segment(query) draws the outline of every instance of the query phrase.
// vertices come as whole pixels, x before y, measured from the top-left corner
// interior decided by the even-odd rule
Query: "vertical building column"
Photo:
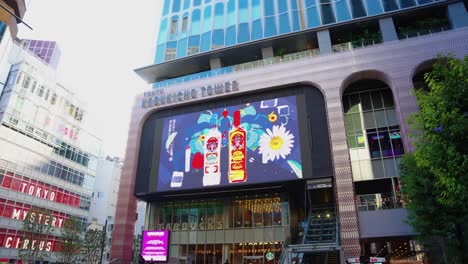
[[[319,49],[321,54],[332,53],[331,39],[330,36],[329,30],[324,30],[322,31],[318,31],[317,34],[318,43]]]
[[[448,6],[448,17],[450,21],[453,28],[457,28],[466,27],[468,26],[468,14],[463,2],[461,1],[456,3],[450,4]]]
[[[122,170],[118,196],[113,235],[111,246],[111,259],[117,259],[114,264],[126,264],[131,263],[134,231],[135,225],[135,218],[137,206],[137,199],[134,194],[136,171],[138,160],[139,145],[141,129],[141,123],[142,117],[145,113],[145,109],[141,108],[141,97],[136,99],[132,112],[132,117],[129,130],[124,163]]]
[[[271,58],[275,57],[274,56],[273,48],[271,47],[266,47],[261,49],[262,57],[264,59]]]
[[[219,69],[222,68],[222,63],[220,58],[213,58],[215,59],[210,59],[210,66],[211,70],[215,69]]]
[[[379,19],[379,23],[380,31],[382,35],[383,42],[388,42],[398,40],[397,32],[396,31],[393,21],[392,17],[389,17],[385,18]]]
[[[329,124],[332,153],[332,157],[334,166],[335,192],[339,224],[340,240],[344,258],[342,262],[347,258],[359,256],[361,252],[359,237],[358,215],[355,197],[352,172],[351,167],[344,122],[343,108],[341,103],[340,80],[327,82],[326,87],[322,86],[325,91],[326,102],[334,102],[327,104],[328,120]]]

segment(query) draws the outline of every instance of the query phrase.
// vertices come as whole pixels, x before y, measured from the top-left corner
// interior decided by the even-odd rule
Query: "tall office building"
[[[468,18],[467,1],[396,0],[164,0],[154,64],[135,71],[152,86],[152,90],[140,95],[133,108],[113,236],[112,255],[123,263],[130,259],[136,198],[148,201],[146,229],[155,230],[151,235],[169,234],[168,244],[156,249],[150,247],[142,253],[147,259],[168,260],[172,263],[241,263],[339,263],[361,256],[376,257],[408,263],[421,263],[424,254],[412,228],[406,223],[407,211],[401,199],[398,167],[402,154],[412,151],[407,117],[419,108],[411,89],[419,84],[439,54],[450,54],[459,58],[468,55]]]
[[[86,223],[89,212],[96,170],[96,158],[100,153],[101,140],[86,131],[83,124],[86,113],[86,107],[75,95],[58,82],[55,69],[40,57],[24,47],[24,43],[15,43],[9,57],[11,68],[0,99],[0,262],[15,263],[18,258],[18,249],[37,245],[39,249],[49,253],[45,261],[56,261],[56,256],[58,236],[65,220],[71,215],[77,216]],[[54,227],[55,231],[42,241],[31,241],[21,233],[21,223],[33,206],[49,209],[52,216],[45,223]]]

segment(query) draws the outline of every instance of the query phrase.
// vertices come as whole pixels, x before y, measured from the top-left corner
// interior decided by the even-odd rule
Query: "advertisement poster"
[[[165,118],[163,120],[157,191],[163,191],[182,190],[229,186],[302,179],[302,171],[298,117],[296,102],[296,96],[287,96],[239,105],[228,106],[224,108],[212,109]]]
[[[141,256],[147,261],[160,261],[165,262],[168,258],[168,247],[169,231],[165,230],[148,230],[143,232],[142,245],[141,252]]]

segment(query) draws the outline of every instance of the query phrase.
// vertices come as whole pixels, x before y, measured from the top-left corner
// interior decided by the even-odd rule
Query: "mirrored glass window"
[[[355,18],[366,16],[366,13],[365,8],[362,2],[362,0],[351,0],[351,8],[354,19]]]
[[[234,26],[229,26],[226,30],[226,38],[225,45],[227,46],[231,46],[236,44],[236,26],[232,25]]]
[[[201,4],[201,0],[193,0],[193,5],[196,6],[200,6]]]
[[[164,16],[168,14],[169,12],[171,1],[172,0],[165,0],[164,2],[163,9],[163,13],[162,15]]]
[[[166,18],[161,21],[159,33],[158,38],[158,44],[161,44],[166,42],[167,34],[167,27],[168,19]]]
[[[279,17],[279,33],[281,34],[291,32],[291,27],[289,17],[288,9],[288,5],[287,1],[283,0],[278,0],[277,2]]]
[[[292,30],[295,31],[300,30],[299,13],[298,5],[297,0],[290,0],[291,9],[290,16],[291,14],[292,24]]]
[[[405,8],[413,6],[416,4],[415,1],[416,0],[399,0],[400,4],[401,9],[402,8]]]
[[[349,11],[350,9],[347,1],[336,1],[335,4],[336,16],[336,20],[339,21],[346,21],[351,19],[350,11]],[[376,0],[372,0],[374,1]]]
[[[336,22],[332,7],[331,2],[330,4],[329,0],[320,0],[321,11],[322,15],[322,24],[328,24]]]
[[[201,52],[207,51],[211,49],[211,31],[209,32],[203,33],[201,37],[200,49],[200,53]]]
[[[213,38],[212,49],[216,49],[224,47],[224,30],[220,29],[219,29],[213,31]]]
[[[382,0],[383,6],[385,11],[387,12],[392,11],[398,9],[398,7],[396,1],[397,0]]]
[[[321,25],[320,18],[318,11],[317,2],[319,0],[305,0],[306,5],[307,23],[307,27],[309,28],[316,27]]]
[[[154,60],[155,63],[159,63],[164,62],[164,52],[166,44],[160,44],[156,49],[156,54]]]
[[[263,38],[263,34],[262,21],[263,20],[259,19],[252,22],[252,26],[251,39],[254,40]]]
[[[193,36],[189,37],[187,52],[187,55],[191,55],[199,53],[200,49],[200,36]]]
[[[200,27],[201,25],[200,20],[201,16],[201,12],[199,9],[195,9],[192,13],[190,31],[190,35],[199,35],[200,33]]]
[[[224,4],[222,3],[217,3],[215,6],[215,14],[213,26],[213,29],[223,29],[224,27]]]
[[[172,12],[175,13],[175,12],[179,12],[180,10],[181,4],[181,0],[173,0]]]
[[[177,42],[175,41],[171,41],[166,44],[166,48],[164,60],[166,61],[175,59],[176,58],[176,54]]]
[[[183,38],[179,40],[177,46],[177,56],[175,57],[179,58],[183,57],[187,55],[187,44],[188,40],[187,38]]]
[[[278,34],[277,29],[275,13],[274,6],[274,1],[272,0],[265,0],[264,3],[265,24],[265,37],[268,37],[273,36]]]
[[[365,0],[366,5],[367,9],[368,15],[374,15],[383,13],[383,9],[382,4],[380,1],[381,0]]]
[[[192,0],[184,0],[184,7],[183,5],[184,9],[184,10],[189,8],[190,6],[190,1]]]
[[[211,30],[212,24],[212,17],[211,13],[212,11],[211,6],[206,6],[204,10],[203,21],[202,32],[207,32]]]

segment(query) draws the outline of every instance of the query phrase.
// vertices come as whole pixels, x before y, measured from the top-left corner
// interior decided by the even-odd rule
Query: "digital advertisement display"
[[[297,180],[303,178],[296,96],[288,96],[271,99],[190,113],[162,119],[161,144],[159,163],[157,191],[170,191],[231,186],[279,181]]]
[[[141,256],[147,261],[159,261],[166,262],[168,259],[168,247],[169,231],[165,230],[148,230],[143,232],[142,244],[141,251]]]

